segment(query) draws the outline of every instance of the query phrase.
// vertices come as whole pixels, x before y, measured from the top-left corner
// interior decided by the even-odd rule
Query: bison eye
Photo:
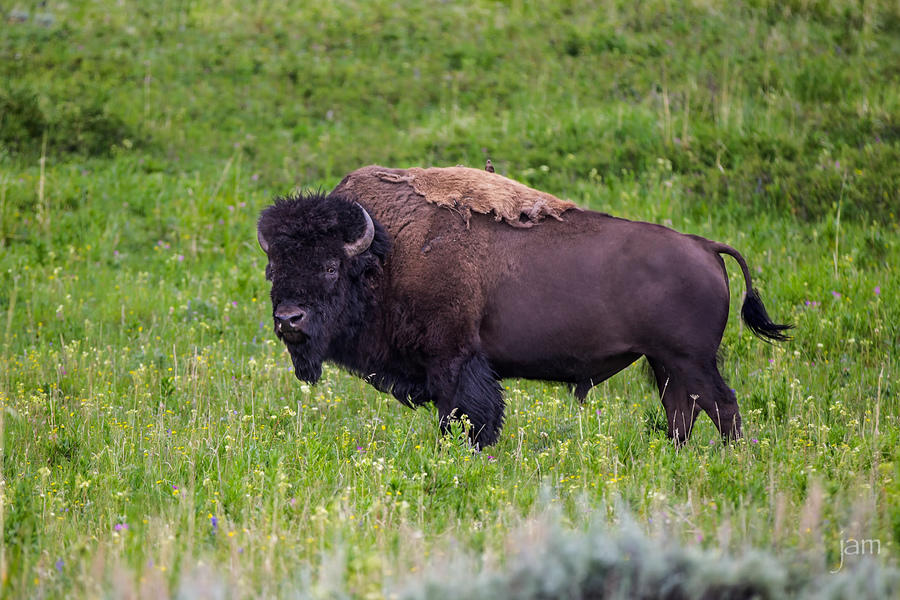
[[[326,273],[330,275],[334,275],[336,272],[336,268],[333,266],[328,266],[326,269]]]

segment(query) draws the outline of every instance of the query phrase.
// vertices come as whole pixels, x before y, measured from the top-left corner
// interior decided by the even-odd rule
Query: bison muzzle
[[[484,215],[473,215],[469,226],[452,211],[424,201],[402,178],[404,171],[371,166],[351,173],[330,193],[303,193],[277,200],[260,214],[257,239],[267,256],[275,332],[288,348],[297,377],[314,384],[320,377],[323,361],[335,362],[411,407],[434,401],[444,430],[455,417],[468,416],[473,443],[483,446],[496,442],[503,424],[504,402],[498,379],[512,377],[566,382],[582,401],[591,388],[646,355],[652,369],[667,417],[669,436],[680,443],[688,439],[700,410],[706,412],[725,439],[741,435],[741,418],[735,395],[719,374],[716,357],[729,312],[729,287],[722,254],[733,256],[741,268],[747,292],[741,315],[751,331],[766,340],[784,340],[789,326],[772,323],[753,285],[745,259],[730,246],[653,224],[634,222],[591,211],[567,213],[564,221],[548,220],[530,229],[514,228]],[[399,175],[393,183],[382,176],[392,170]]]

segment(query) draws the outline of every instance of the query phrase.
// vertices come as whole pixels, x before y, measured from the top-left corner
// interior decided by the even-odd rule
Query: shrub
[[[852,569],[847,565],[838,573],[812,574],[808,566],[788,565],[769,554],[753,551],[737,557],[649,538],[632,523],[626,523],[618,533],[613,533],[603,524],[585,532],[568,532],[553,524],[531,523],[529,534],[508,546],[516,549],[502,569],[474,568],[464,560],[427,571],[430,576],[411,585],[401,596],[408,600],[428,598],[433,600],[459,598],[502,600],[559,599],[609,599],[630,598],[670,600],[728,598],[738,599],[811,598],[894,598],[900,591],[900,578],[896,570],[868,561],[859,563]]]
[[[0,89],[0,142],[11,154],[34,155],[41,153],[45,135],[47,152],[93,156],[108,156],[114,147],[124,144],[132,144],[136,136],[129,126],[119,117],[111,112],[103,99],[86,93],[77,93],[69,100],[42,99],[34,90],[23,86],[13,86]]]

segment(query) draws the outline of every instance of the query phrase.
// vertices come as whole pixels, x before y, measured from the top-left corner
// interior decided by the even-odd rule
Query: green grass
[[[159,2],[18,3],[11,8],[28,19],[0,25],[0,482],[0,595],[5,597],[225,595],[389,597],[456,564],[488,571],[514,563],[517,534],[550,510],[563,529],[589,530],[631,517],[651,542],[738,555],[757,547],[784,564],[824,576],[839,563],[842,540],[879,539],[878,564],[892,565],[900,547],[900,302],[900,223],[900,14],[895,2],[819,2],[669,3],[563,2],[541,7],[519,2],[338,2],[303,8],[274,3]],[[797,324],[795,341],[773,347],[753,338],[737,318],[743,283],[731,261],[732,316],[723,343],[723,374],[739,394],[746,438],[724,447],[704,416],[686,448],[674,449],[661,431],[662,409],[646,373],[636,367],[597,387],[580,407],[561,385],[507,380],[507,421],[500,443],[479,455],[439,434],[434,409],[411,410],[333,367],[314,388],[295,381],[287,354],[272,334],[263,256],[254,238],[256,216],[273,196],[301,186],[329,188],[359,165],[481,165],[488,155],[502,173],[589,207],[725,241],[742,251],[773,317]]]

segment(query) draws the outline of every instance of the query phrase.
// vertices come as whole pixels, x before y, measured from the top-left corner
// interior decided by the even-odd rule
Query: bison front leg
[[[452,421],[466,416],[471,425],[470,438],[475,447],[484,447],[497,442],[503,423],[504,404],[501,388],[493,371],[484,356],[478,352],[465,357],[435,364],[429,371],[429,391],[434,398],[438,408],[441,428],[446,434]]]

